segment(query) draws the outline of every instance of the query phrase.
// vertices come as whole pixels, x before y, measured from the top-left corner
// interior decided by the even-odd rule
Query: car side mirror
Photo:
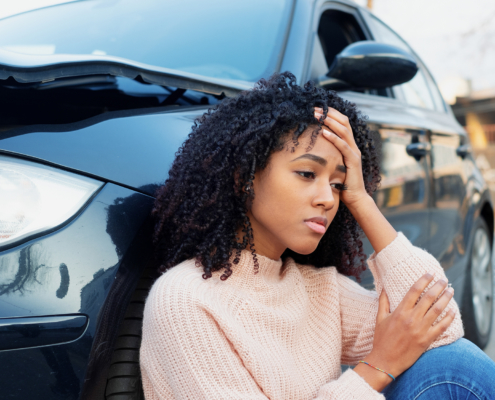
[[[380,43],[373,41],[359,41],[348,46],[340,53],[335,58],[327,74],[319,78],[319,85],[327,89],[338,90],[361,89],[377,89],[389,87],[410,81],[418,71],[418,66],[413,56],[406,51],[398,47]]]

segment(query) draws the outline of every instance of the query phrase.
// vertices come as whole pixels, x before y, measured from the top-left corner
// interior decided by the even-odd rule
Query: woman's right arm
[[[143,320],[142,344],[140,350],[140,365],[142,373],[144,394],[147,400],[212,399],[234,399],[267,400],[218,325],[208,312],[186,288],[181,287],[182,282],[161,280],[162,276],[153,286],[146,301]]]

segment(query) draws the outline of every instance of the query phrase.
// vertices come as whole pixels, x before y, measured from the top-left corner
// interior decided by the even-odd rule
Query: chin
[[[303,255],[308,255],[314,252],[319,244],[320,240],[307,240],[294,244],[287,246],[289,249],[296,253]]]

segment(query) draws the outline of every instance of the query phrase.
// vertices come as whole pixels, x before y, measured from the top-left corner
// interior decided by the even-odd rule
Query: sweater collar
[[[250,250],[242,250],[241,253],[239,263],[236,265],[232,265],[233,277],[237,275],[240,278],[246,278],[249,280],[260,278],[267,282],[277,282],[282,278],[283,270],[283,262],[281,258],[274,260],[258,254],[255,255],[258,261],[259,268],[257,273],[255,273],[255,266],[253,256]],[[236,257],[234,252],[232,260]]]

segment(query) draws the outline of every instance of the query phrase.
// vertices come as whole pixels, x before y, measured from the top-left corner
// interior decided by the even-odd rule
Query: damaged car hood
[[[219,95],[223,93],[227,96],[233,96],[239,92],[253,87],[254,83],[242,81],[214,78],[166,68],[149,65],[114,56],[100,55],[57,54],[47,55],[30,55],[12,52],[4,49],[0,49],[0,79],[5,80],[11,77],[20,83],[47,82],[62,78],[93,75],[105,75],[120,76],[134,79],[140,77],[145,82],[162,86],[171,86],[179,88],[188,89]]]

